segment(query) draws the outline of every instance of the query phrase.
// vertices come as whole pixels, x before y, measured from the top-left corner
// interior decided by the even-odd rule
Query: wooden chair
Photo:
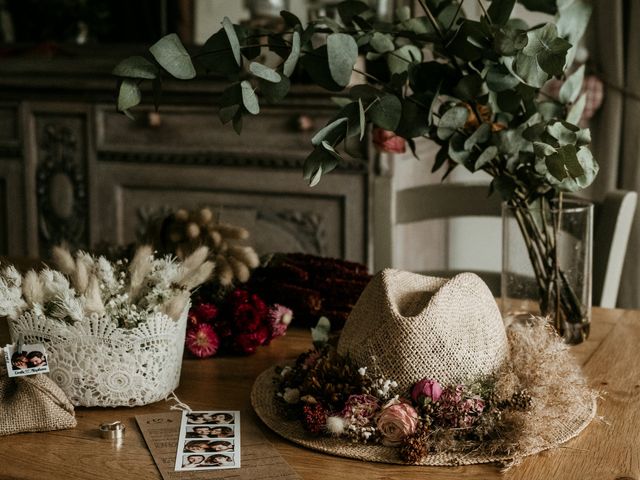
[[[488,196],[488,188],[486,184],[441,184],[420,186],[391,193],[388,182],[375,183],[374,208],[374,269],[378,270],[393,265],[393,244],[394,226],[427,220],[442,219],[451,219],[457,217],[501,217],[501,202],[498,195]],[[609,308],[615,307],[626,250],[637,201],[637,192],[615,190],[607,194],[604,201],[595,205],[593,257],[593,304]],[[496,297],[500,295],[500,272],[474,271],[482,277]],[[431,270],[423,273],[440,276],[452,276],[459,272],[454,270],[438,271]],[[497,264],[496,271],[501,267]]]

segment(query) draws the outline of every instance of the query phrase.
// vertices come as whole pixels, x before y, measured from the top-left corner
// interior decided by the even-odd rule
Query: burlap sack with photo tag
[[[62,390],[47,376],[42,374],[20,377],[8,377],[2,348],[0,350],[0,357],[2,361],[0,365],[0,436],[23,432],[39,432],[72,428],[77,425],[73,407]]]

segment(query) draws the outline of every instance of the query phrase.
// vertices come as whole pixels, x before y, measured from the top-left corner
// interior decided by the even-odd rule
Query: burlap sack
[[[3,361],[0,365],[0,436],[24,432],[39,432],[72,428],[77,425],[73,407],[62,390],[47,376],[42,374],[20,377],[8,377],[6,367]],[[4,352],[0,348],[0,359],[4,358]]]

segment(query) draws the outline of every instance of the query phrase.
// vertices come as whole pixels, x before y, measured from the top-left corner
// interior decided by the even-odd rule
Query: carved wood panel
[[[35,175],[35,181],[38,223],[38,242],[40,255],[47,256],[52,246],[65,242],[73,249],[80,248],[87,248],[89,243],[88,232],[89,211],[87,174],[88,170],[86,145],[87,141],[86,117],[82,115],[62,115],[38,113],[35,119],[36,146],[37,156]]]

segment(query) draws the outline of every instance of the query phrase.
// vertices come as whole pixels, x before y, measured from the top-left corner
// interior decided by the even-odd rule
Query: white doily
[[[9,320],[11,335],[14,341],[20,333],[24,336],[24,343],[44,343],[47,349],[51,377],[66,394],[73,405],[91,407],[141,406],[164,399],[179,383],[188,310],[187,307],[177,322],[162,313],[155,313],[134,329],[120,329],[108,317],[94,315],[74,324],[68,324],[27,313],[15,320]]]

